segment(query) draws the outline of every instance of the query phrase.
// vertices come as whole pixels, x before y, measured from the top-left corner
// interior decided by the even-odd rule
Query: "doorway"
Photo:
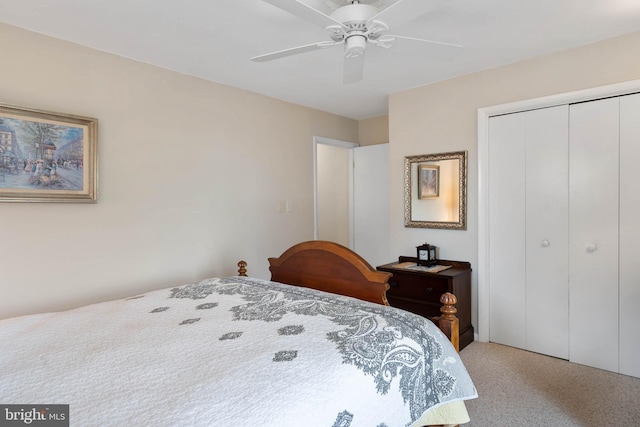
[[[334,241],[355,251],[373,266],[389,262],[389,165],[389,154],[388,143],[361,147],[356,143],[321,137],[314,137],[313,159],[314,175],[314,239]]]

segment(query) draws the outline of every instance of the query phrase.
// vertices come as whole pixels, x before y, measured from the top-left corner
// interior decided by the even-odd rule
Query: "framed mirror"
[[[467,161],[467,151],[458,151],[456,152],[409,156],[405,157],[405,199],[404,203],[405,219],[405,227],[462,230],[466,230]]]

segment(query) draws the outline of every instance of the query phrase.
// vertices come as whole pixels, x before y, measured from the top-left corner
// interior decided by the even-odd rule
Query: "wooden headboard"
[[[308,241],[294,245],[277,258],[269,258],[271,280],[282,283],[312,288],[324,291],[353,297],[363,300],[381,304],[389,305],[386,296],[386,292],[389,287],[387,281],[391,277],[390,273],[376,271],[367,261],[349,249],[337,243],[326,241]]]
[[[386,292],[389,288],[388,281],[392,274],[375,270],[368,262],[351,250],[337,243],[326,241],[308,241],[294,245],[277,258],[268,258],[272,281],[298,286],[302,286],[336,294],[348,296],[375,303],[389,305],[386,296]],[[444,293],[440,300],[443,305],[441,308],[442,316],[432,319],[451,341],[455,348],[459,351],[459,320],[455,315],[457,311],[455,307],[457,300],[454,294]],[[240,276],[245,276],[247,263],[241,260],[238,264]]]

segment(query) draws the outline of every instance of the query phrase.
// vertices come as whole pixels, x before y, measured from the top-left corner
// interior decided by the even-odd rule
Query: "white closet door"
[[[620,98],[620,265],[619,334],[620,338],[619,373],[640,377],[640,269],[638,255],[638,245],[640,241],[640,191],[638,187],[640,180],[640,95],[631,95]]]
[[[490,327],[490,341],[520,348],[526,348],[525,249],[524,243],[525,235],[525,153],[524,114],[517,113],[507,115],[492,117],[489,122],[490,145],[489,150],[489,239]]]
[[[570,242],[569,249],[570,271],[570,361],[613,371],[618,371],[618,214],[619,126],[619,98],[609,99],[575,104],[570,107],[570,194],[569,198],[570,214]]]
[[[526,157],[526,339],[526,349],[560,358],[569,359],[568,281],[568,253],[568,105],[530,111],[525,113]]]
[[[494,117],[490,119],[489,177],[490,223],[490,340],[504,344],[568,359],[568,106],[561,106]]]

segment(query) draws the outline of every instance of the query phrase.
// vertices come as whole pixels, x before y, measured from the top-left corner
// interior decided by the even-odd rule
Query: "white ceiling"
[[[640,0],[445,0],[439,8],[391,31],[391,33],[464,45],[456,57],[444,59],[434,53],[429,44],[400,40],[390,51],[368,45],[363,81],[345,86],[342,82],[342,47],[319,50],[263,63],[249,61],[252,56],[329,39],[324,29],[259,0],[0,0],[0,21],[16,26],[183,73],[356,119],[363,119],[387,114],[388,95],[395,92],[633,32],[640,31]],[[330,3],[346,0],[303,0],[321,9]],[[398,0],[362,0],[385,7]]]

